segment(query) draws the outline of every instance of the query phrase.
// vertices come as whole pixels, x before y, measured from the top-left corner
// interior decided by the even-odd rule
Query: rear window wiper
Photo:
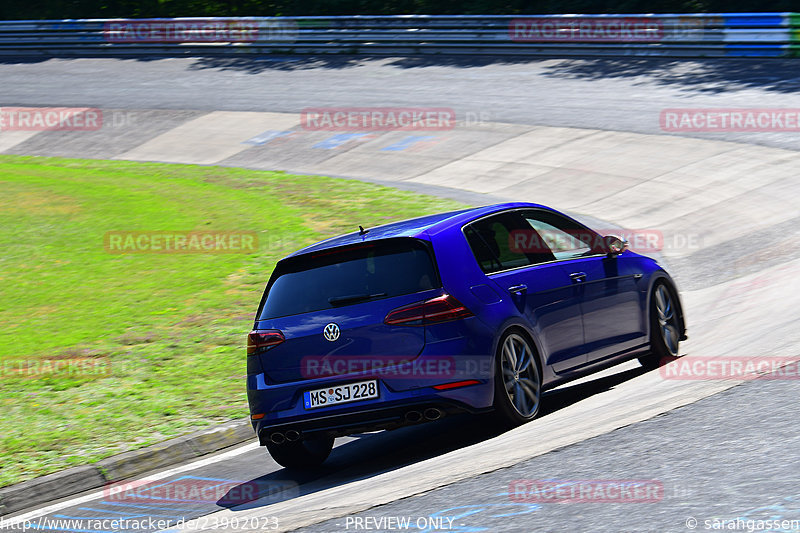
[[[375,298],[383,297],[387,296],[387,293],[383,292],[382,293],[366,294],[358,294],[339,296],[328,298],[328,302],[333,306],[338,306],[350,304]]]

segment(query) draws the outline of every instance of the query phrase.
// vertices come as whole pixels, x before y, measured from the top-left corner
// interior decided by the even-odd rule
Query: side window
[[[591,255],[597,252],[601,244],[601,238],[594,232],[579,224],[552,212],[541,210],[524,212],[522,216],[530,227],[541,239],[538,243],[530,242],[525,243],[528,248],[539,246],[549,248],[557,260],[571,259]]]
[[[487,273],[526,266],[555,259],[550,250],[534,250],[530,251],[515,247],[513,237],[521,232],[531,232],[531,226],[516,212],[506,212],[474,222],[465,228],[466,238],[481,269]]]

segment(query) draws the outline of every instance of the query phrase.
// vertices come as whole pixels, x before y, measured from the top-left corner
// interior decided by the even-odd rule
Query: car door
[[[512,239],[521,232],[530,232],[531,228],[520,215],[519,211],[506,211],[477,221],[465,227],[465,235],[481,268],[486,274],[500,294],[505,295],[527,319],[543,350],[546,362],[558,373],[586,363],[586,355],[583,349],[584,342],[579,300],[572,281],[561,266],[554,261],[553,254],[546,248],[519,249]]]
[[[531,210],[522,214],[527,222],[540,233],[561,267],[574,284],[581,307],[585,348],[588,362],[597,361],[633,347],[642,342],[641,314],[637,275],[624,267],[625,255],[610,255],[604,250],[601,237],[591,230],[560,214],[544,210]]]

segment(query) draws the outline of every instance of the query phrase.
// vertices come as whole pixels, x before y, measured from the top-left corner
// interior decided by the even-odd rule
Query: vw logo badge
[[[337,340],[340,336],[340,329],[338,325],[334,323],[330,323],[325,326],[323,333],[326,340],[333,342]]]

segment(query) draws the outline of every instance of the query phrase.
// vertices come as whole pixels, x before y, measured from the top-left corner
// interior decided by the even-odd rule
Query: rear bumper
[[[264,444],[264,432],[294,430],[305,434],[322,433],[339,436],[360,432],[386,429],[426,421],[409,418],[408,414],[412,411],[424,414],[424,409],[438,409],[442,415],[464,412],[476,413],[490,409],[493,403],[494,389],[493,379],[485,373],[477,373],[470,377],[479,383],[445,390],[433,389],[434,385],[459,381],[466,378],[436,379],[387,379],[379,376],[349,375],[289,384],[271,384],[266,382],[263,374],[248,376],[248,399],[251,415],[261,415],[260,419],[252,420],[253,427]],[[304,408],[303,392],[366,379],[377,379],[379,394],[378,398],[311,409]]]
[[[463,413],[479,413],[488,409],[477,409],[453,402],[436,401],[434,402],[411,403],[367,409],[349,413],[318,414],[318,416],[289,421],[259,423],[259,421],[253,421],[253,425],[261,445],[265,445],[275,438],[282,440],[292,440],[321,435],[340,437],[356,433],[390,429],[432,421],[448,415]]]
[[[426,328],[426,349],[413,360],[382,366],[367,366],[367,370],[353,372],[346,366],[341,373],[334,363],[334,373],[293,382],[275,382],[259,368],[248,366],[247,389],[250,414],[262,417],[253,421],[254,428],[264,444],[263,434],[279,430],[306,433],[324,433],[339,436],[360,432],[392,428],[416,422],[406,418],[409,411],[423,412],[427,409],[437,409],[443,414],[462,412],[480,412],[491,408],[494,394],[494,362],[491,330],[475,317]],[[378,398],[311,409],[306,409],[303,397],[305,392],[371,379],[378,380]],[[433,387],[468,380],[479,382],[465,386],[440,390]],[[385,361],[379,356],[359,356],[352,359],[359,363],[370,362],[372,357],[380,363]],[[345,362],[330,354],[319,361]]]

